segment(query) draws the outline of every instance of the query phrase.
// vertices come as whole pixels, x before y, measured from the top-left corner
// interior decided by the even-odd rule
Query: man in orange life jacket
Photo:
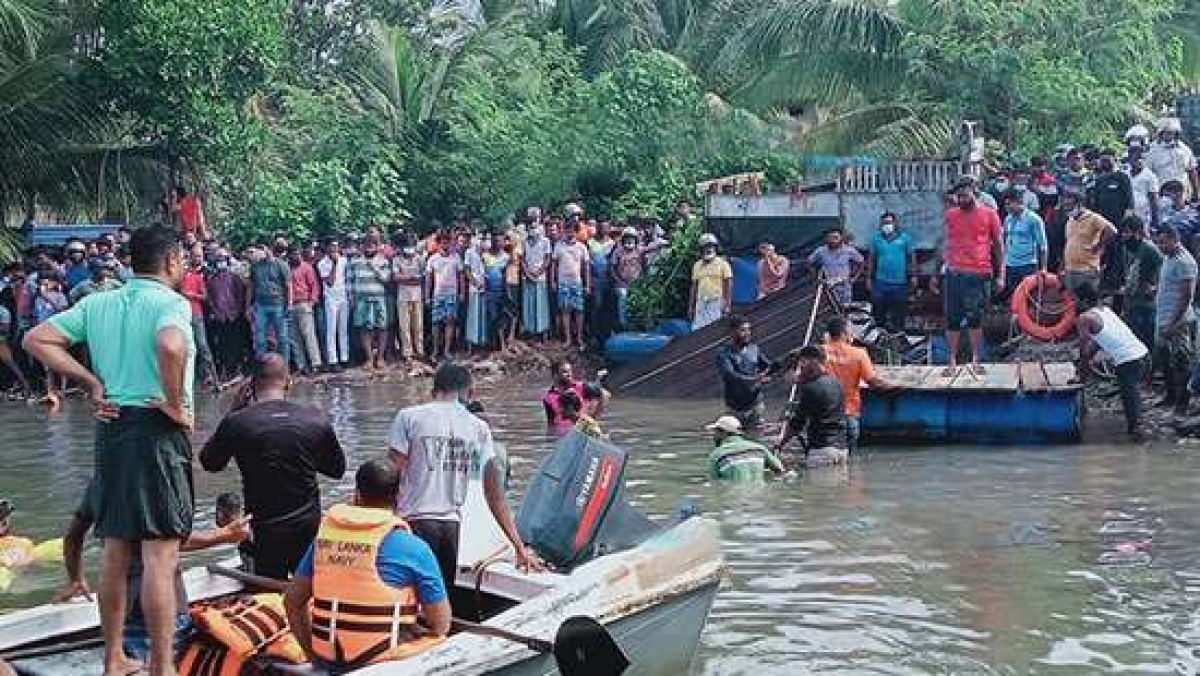
[[[283,600],[292,632],[313,662],[335,674],[379,662],[401,659],[441,642],[449,631],[452,612],[439,566],[429,545],[409,531],[407,524],[393,514],[400,482],[399,470],[388,460],[373,460],[360,467],[355,476],[356,488],[352,504],[335,506],[324,515],[315,542],[301,562]],[[418,614],[424,618],[424,627],[417,626]]]

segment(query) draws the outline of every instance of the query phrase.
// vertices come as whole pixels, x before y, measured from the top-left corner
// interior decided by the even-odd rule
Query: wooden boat
[[[979,375],[962,366],[948,376],[944,366],[878,366],[875,371],[882,378],[901,387],[896,390],[863,389],[862,431],[864,443],[939,443],[1038,444],[1078,442],[1082,435],[1084,404],[1082,387],[1077,381],[1073,363],[1029,363],[985,364],[985,374]]]
[[[464,542],[470,542],[461,558],[452,602],[456,616],[519,634],[553,641],[556,630],[568,617],[583,615],[597,619],[608,630],[631,662],[628,674],[671,675],[687,673],[724,570],[714,521],[696,516],[659,533],[636,548],[597,558],[568,573],[523,574],[507,561],[490,562],[490,557],[479,555],[496,543],[480,518],[463,521]],[[91,601],[42,606],[0,617],[0,655],[40,648],[49,654],[12,661],[21,674],[100,674],[100,654],[94,640],[98,632],[97,607]],[[554,656],[536,652],[514,641],[471,633],[456,633],[437,647],[403,661],[377,665],[355,672],[364,675],[395,674],[557,674]],[[241,592],[241,583],[198,567],[184,573],[185,585],[193,602]],[[318,673],[309,667],[287,667],[287,673]]]

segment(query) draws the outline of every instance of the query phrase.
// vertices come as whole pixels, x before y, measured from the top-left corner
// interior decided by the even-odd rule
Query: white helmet
[[[710,233],[705,233],[700,236],[699,240],[699,244],[702,246],[710,245],[714,246],[718,245],[718,239],[714,234]]]
[[[1156,126],[1159,132],[1175,132],[1177,133],[1182,131],[1182,126],[1179,118],[1173,117],[1159,119]]]
[[[1127,141],[1133,138],[1148,138],[1150,134],[1149,130],[1143,125],[1139,123],[1132,126],[1125,132],[1124,139]]]

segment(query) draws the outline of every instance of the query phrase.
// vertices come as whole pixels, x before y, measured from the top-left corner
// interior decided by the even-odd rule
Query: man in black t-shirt
[[[793,437],[803,436],[805,452],[805,466],[810,467],[843,463],[848,456],[847,428],[844,410],[844,393],[838,380],[827,372],[825,351],[821,346],[810,345],[798,350],[798,364],[795,375],[799,390],[784,433],[775,447],[776,452],[781,451]]]
[[[761,425],[765,414],[765,406],[763,402],[763,389],[777,367],[760,347],[752,341],[752,326],[748,319],[734,315],[727,320],[731,335],[730,342],[718,349],[716,357],[718,370],[722,379],[724,400],[728,414],[738,418],[744,429],[752,430]]]
[[[205,470],[216,472],[224,469],[232,457],[241,471],[246,511],[252,516],[254,574],[286,580],[316,536],[322,513],[317,478],[317,473],[339,480],[347,469],[345,456],[328,417],[318,409],[286,401],[289,378],[287,362],[277,354],[269,353],[257,362],[254,376],[243,393],[240,405],[222,421],[201,452],[200,461]]]

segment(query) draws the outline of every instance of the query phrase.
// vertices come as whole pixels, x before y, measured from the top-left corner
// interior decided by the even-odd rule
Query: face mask
[[[1013,189],[1019,192],[1024,192],[1028,189],[1028,185],[1025,183],[1013,183]]]
[[[885,235],[891,235],[895,233],[896,229],[896,225],[893,223],[885,223],[881,225],[881,232]]]
[[[716,256],[716,252],[710,250],[703,252],[702,257],[704,261],[710,261],[714,260]]]
[[[994,185],[997,191],[1002,192],[1007,191],[1010,187],[1010,183],[1007,181],[996,181]]]
[[[217,261],[215,266],[218,271],[223,271],[229,269],[229,263],[226,261]]]
[[[545,230],[540,226],[534,226],[530,231],[530,236],[535,239],[543,237],[545,234]]]
[[[411,247],[405,247],[402,251],[404,256],[410,257],[415,255],[415,249]]]

